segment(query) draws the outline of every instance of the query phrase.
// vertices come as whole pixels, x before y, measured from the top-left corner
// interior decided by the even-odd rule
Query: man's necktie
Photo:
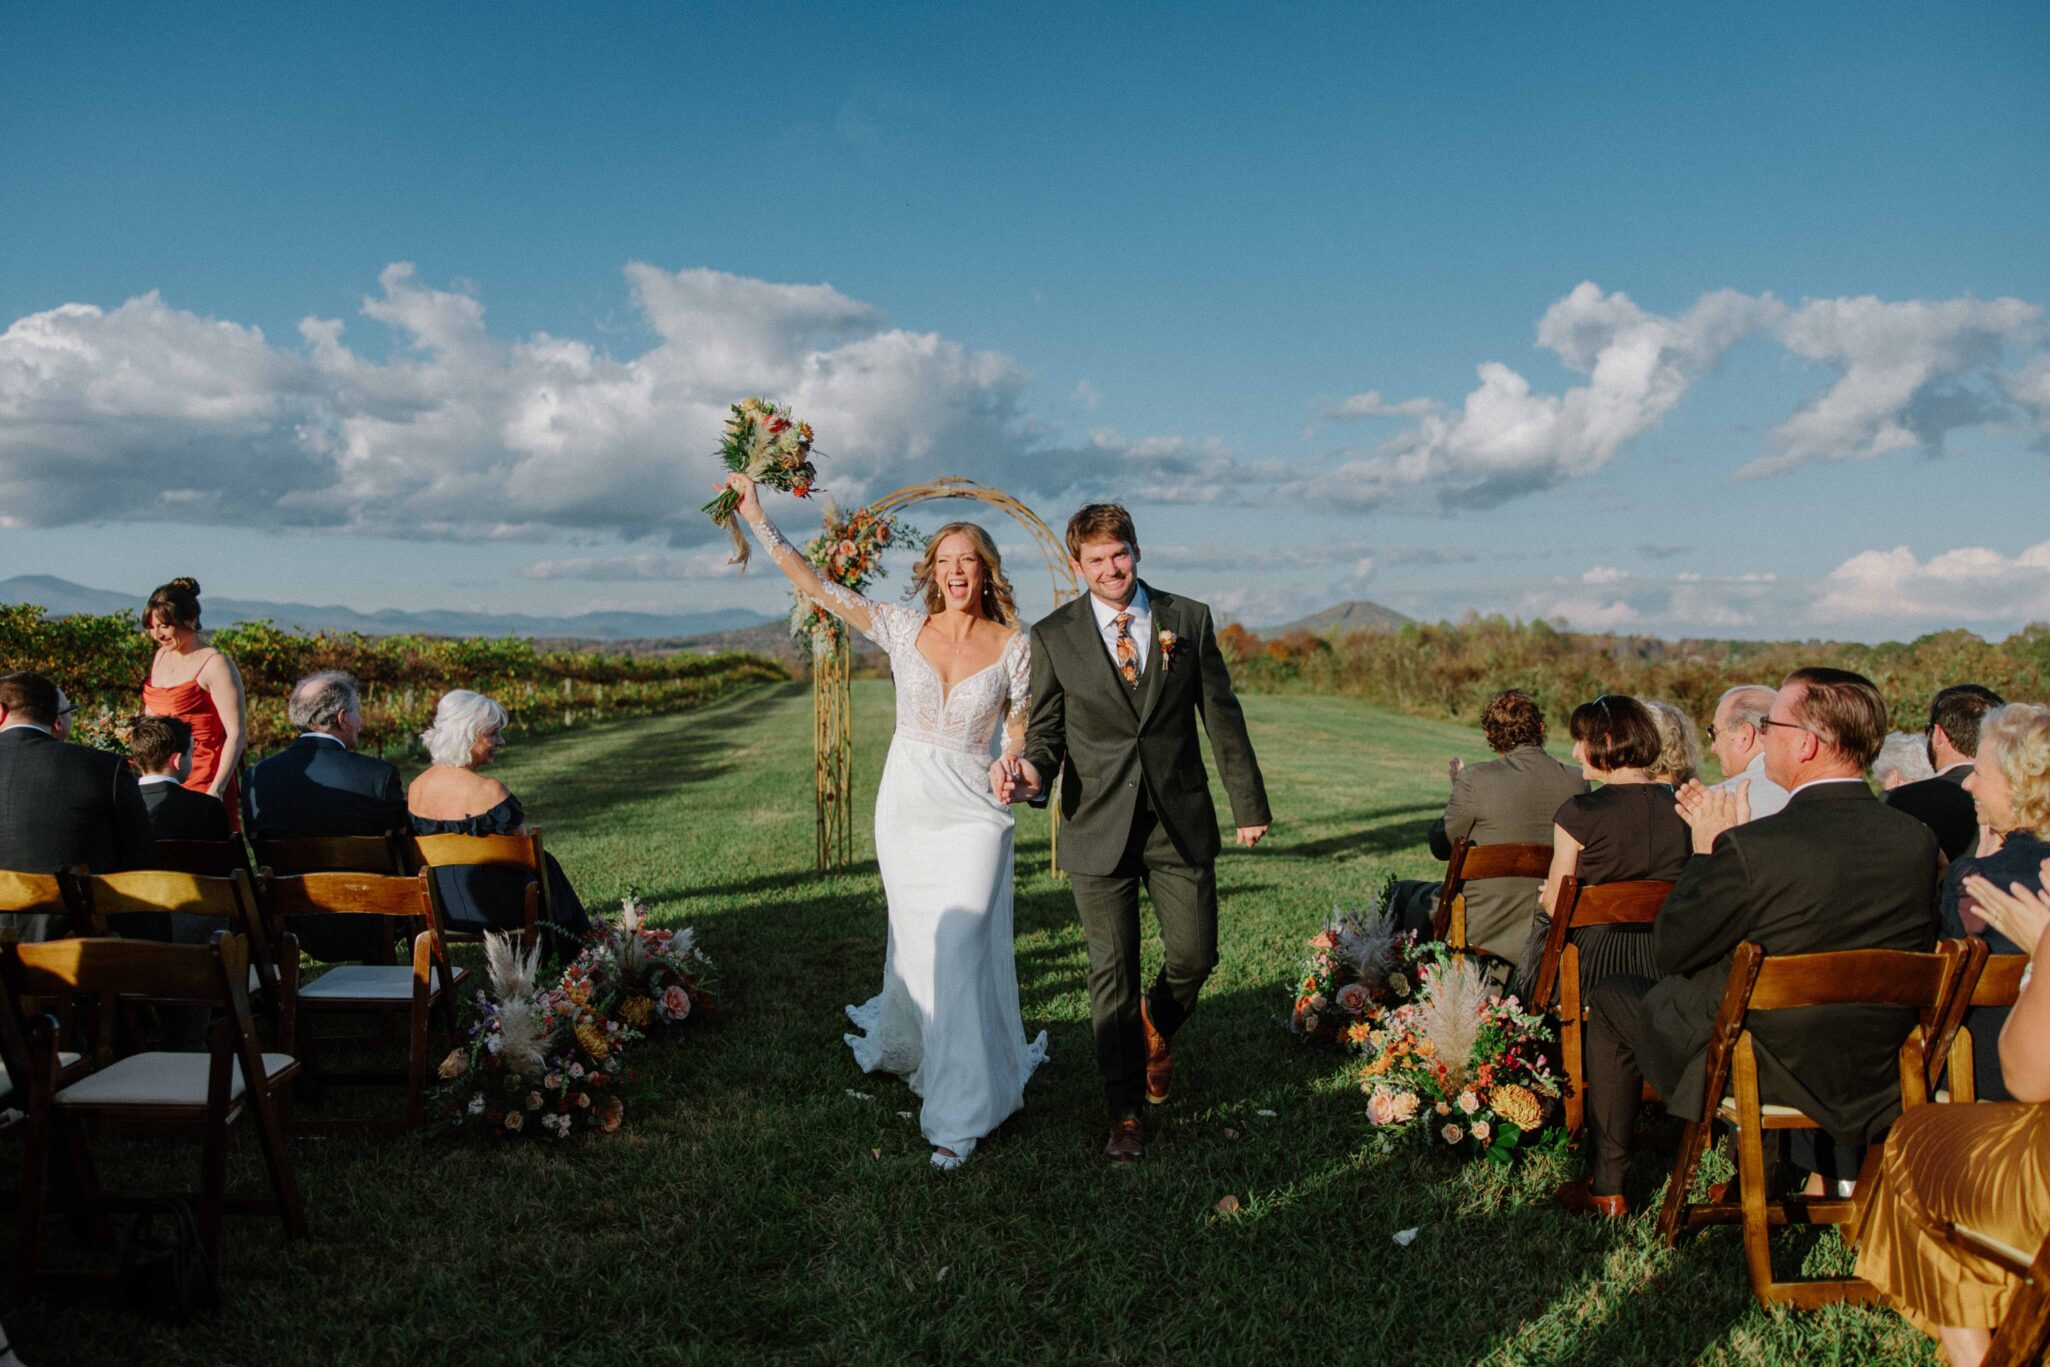
[[[1128,687],[1136,688],[1139,681],[1138,654],[1136,644],[1130,633],[1130,625],[1134,616],[1129,612],[1120,612],[1114,618],[1117,634],[1114,645],[1114,650],[1117,667]]]

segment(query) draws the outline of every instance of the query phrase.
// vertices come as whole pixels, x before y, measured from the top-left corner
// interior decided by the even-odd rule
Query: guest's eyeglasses
[[[60,718],[71,717],[77,710],[76,704],[66,704],[58,709],[56,715]]]
[[[1718,734],[1718,727],[1714,722],[1710,722],[1706,728],[1705,733],[1705,738],[1708,743],[1712,744],[1717,740]]]
[[[1803,731],[1816,736],[1820,739],[1826,739],[1821,733],[1813,728],[1794,721],[1783,721],[1766,717],[1759,720],[1757,725],[1761,731],[1771,728],[1779,728]]]

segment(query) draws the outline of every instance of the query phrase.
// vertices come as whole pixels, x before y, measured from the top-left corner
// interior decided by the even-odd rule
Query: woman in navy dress
[[[433,762],[407,789],[410,826],[415,835],[463,834],[470,835],[524,834],[527,822],[520,802],[503,783],[477,772],[492,762],[503,745],[508,714],[497,701],[471,690],[453,690],[440,698],[432,726],[420,736]],[[441,866],[433,871],[448,926],[461,930],[517,930],[521,923],[524,894],[530,875],[521,869],[501,866]],[[545,857],[553,922],[542,930],[543,954],[551,959],[572,953],[591,927],[586,910],[552,854]]]

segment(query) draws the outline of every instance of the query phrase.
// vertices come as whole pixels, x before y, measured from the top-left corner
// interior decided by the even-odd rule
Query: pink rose
[[[662,997],[662,1009],[666,1018],[673,1021],[681,1021],[689,1015],[691,1007],[689,995],[681,986],[671,985],[664,990]]]
[[[1327,929],[1320,932],[1309,941],[1311,947],[1321,950],[1328,950],[1334,948],[1336,944],[1335,934],[1331,930]]]
[[[1356,1017],[1363,1016],[1371,1007],[1371,997],[1365,986],[1357,981],[1342,986],[1337,993],[1337,1001],[1340,1008],[1350,1015]]]
[[[1383,1087],[1375,1090],[1368,1101],[1368,1115],[1371,1122],[1377,1125],[1402,1124],[1414,1119],[1418,1109],[1418,1099],[1414,1093],[1393,1091]]]
[[[1456,1124],[1448,1124],[1440,1131],[1442,1139],[1449,1145],[1456,1145],[1464,1138],[1464,1134],[1460,1126]]]

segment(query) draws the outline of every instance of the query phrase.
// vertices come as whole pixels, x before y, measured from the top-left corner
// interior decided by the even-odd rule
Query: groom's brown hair
[[[1136,552],[1138,548],[1135,528],[1129,512],[1120,504],[1114,502],[1087,505],[1075,513],[1067,524],[1065,538],[1066,548],[1072,560],[1079,562],[1081,549],[1085,543],[1093,541],[1121,540]]]

